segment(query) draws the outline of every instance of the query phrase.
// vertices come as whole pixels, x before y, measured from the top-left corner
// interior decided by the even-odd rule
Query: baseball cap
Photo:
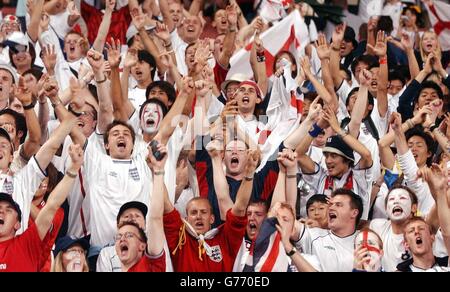
[[[78,238],[69,236],[65,236],[60,238],[56,241],[54,252],[54,255],[57,256],[61,251],[65,251],[75,244],[79,244],[83,249],[87,251],[88,250],[90,246],[89,241],[85,238]]]
[[[138,201],[131,201],[122,205],[119,210],[117,217],[117,222],[119,222],[119,219],[124,212],[129,209],[133,209],[131,208],[137,209],[143,213],[144,218],[146,217],[148,210],[147,206],[143,203]]]
[[[18,220],[20,223],[22,218],[22,214],[20,208],[20,207],[14,200],[11,195],[2,192],[1,194],[0,192],[0,201],[7,202],[11,205],[18,214]]]
[[[5,70],[9,72],[12,76],[13,77],[13,81],[16,85],[18,82],[18,77],[15,70],[12,67],[5,63],[0,63],[0,70]]]
[[[246,80],[248,80],[248,77],[241,73],[238,73],[234,74],[228,79],[221,83],[221,89],[224,93],[227,87],[230,83],[235,82],[240,83]]]
[[[128,29],[126,33],[126,42],[128,43],[138,32],[137,28],[132,24],[131,24]],[[151,25],[146,25],[145,28],[147,31],[155,28],[155,26]]]
[[[354,162],[354,156],[353,151],[339,136],[335,135],[328,138],[325,147],[322,149],[323,153],[334,153],[344,157]]]
[[[6,41],[4,41],[4,45],[8,46],[10,50],[14,53],[29,51],[28,50],[29,43],[27,37],[21,32],[15,31],[8,37]]]

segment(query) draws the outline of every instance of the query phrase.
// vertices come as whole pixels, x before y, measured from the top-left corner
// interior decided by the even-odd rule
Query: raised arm
[[[340,52],[340,48],[344,37],[344,33],[346,28],[346,23],[338,25],[332,35],[332,41],[331,48],[330,65],[331,75],[333,79],[334,87],[338,88],[344,80],[341,74],[339,74],[340,68],[340,59],[341,61]]]
[[[212,167],[213,175],[214,188],[217,198],[220,214],[221,220],[224,221],[226,220],[226,214],[229,209],[233,207],[233,202],[230,196],[229,187],[223,167],[222,159],[223,155],[223,142],[216,139],[210,142],[206,147],[206,149],[211,158]]]
[[[349,134],[353,136],[354,138],[358,138],[361,124],[367,107],[368,99],[368,86],[371,81],[372,75],[370,71],[363,69],[360,74],[360,87],[357,94],[357,98],[353,107],[351,115],[351,119],[348,126],[349,130]]]
[[[15,95],[19,100],[22,104],[24,108],[24,114],[28,131],[28,136],[25,142],[24,142],[21,154],[23,158],[27,160],[38,151],[40,147],[41,137],[41,131],[38,119],[35,112],[32,98],[32,94],[31,89],[26,87],[24,77],[20,76],[19,83]],[[27,133],[23,133],[24,135]]]
[[[232,208],[232,212],[234,216],[241,217],[246,216],[246,211],[251,195],[253,187],[253,179],[254,175],[257,165],[260,160],[261,153],[258,148],[257,150],[247,150],[247,164],[245,168],[244,174],[244,178],[241,184],[237,194],[235,202]]]
[[[334,111],[336,111],[338,107],[338,103],[337,99],[332,96],[328,91],[324,85],[320,82],[317,79],[311,71],[311,67],[309,59],[306,56],[302,58],[301,57],[300,62],[301,66],[307,78],[310,80],[319,96],[321,97],[325,104],[327,104]]]
[[[169,196],[168,195],[167,189],[164,183],[164,176],[165,174],[164,167],[167,160],[167,147],[160,143],[157,147],[157,150],[164,154],[163,159],[159,161],[153,156],[151,147],[149,147],[148,152],[147,161],[148,165],[152,171],[153,177],[153,187],[150,202],[150,210],[147,222],[147,234],[150,235],[147,244],[147,251],[149,255],[155,256],[160,255],[163,250],[165,240],[163,224],[164,198]]]
[[[103,134],[106,130],[107,126],[113,121],[113,108],[111,99],[110,94],[110,84],[103,69],[104,67],[104,62],[103,55],[91,49],[88,52],[87,57],[88,61],[92,68],[94,73],[94,77],[97,84],[97,90],[99,102],[99,108],[97,128],[100,134]]]
[[[234,51],[235,44],[238,27],[237,29],[237,12],[235,6],[228,6],[226,9],[227,17],[229,28],[228,32],[226,34],[224,39],[222,52],[220,53],[218,63],[224,68],[228,68],[230,59]]]
[[[401,37],[401,44],[407,56],[409,69],[411,77],[411,79],[415,79],[419,73],[420,69],[414,51],[414,39],[411,39],[407,33],[403,33]]]
[[[111,95],[114,114],[114,118],[127,122],[135,110],[133,105],[130,100],[126,96],[124,99],[120,78],[119,68],[120,60],[120,41],[111,39],[111,44],[106,44],[108,59],[111,69],[111,73],[110,77],[111,83]],[[129,68],[137,62],[137,52],[133,49],[129,49],[126,56],[125,61],[124,70],[130,70]]]
[[[105,12],[102,19],[96,38],[93,44],[93,49],[99,52],[102,52],[105,44],[107,35],[111,24],[112,13],[116,4],[116,0],[106,0],[105,3]]]
[[[170,15],[169,8],[169,2],[167,1],[159,1],[159,5],[163,19],[164,23],[167,25],[169,32],[172,32],[176,28],[174,23]],[[180,8],[183,9],[183,7]]]
[[[332,128],[343,140],[352,150],[358,153],[362,157],[358,163],[360,168],[363,169],[370,168],[373,164],[372,156],[371,153],[364,145],[351,135],[348,134],[343,130],[340,127],[335,114],[329,109],[324,110],[324,119],[329,123]]]
[[[384,31],[378,31],[377,36],[376,42],[375,46],[371,46],[370,44],[366,44],[373,50],[375,54],[379,59],[380,68],[378,76],[377,104],[377,109],[380,117],[385,117],[388,109],[387,91],[388,83],[388,75],[387,52],[387,43],[386,36]]]
[[[41,15],[43,11],[44,4],[44,0],[34,0],[32,5],[30,21],[27,27],[27,33],[31,40],[35,43],[38,41],[39,33],[39,27],[41,19]]]
[[[268,93],[268,80],[267,76],[265,59],[264,52],[264,46],[260,38],[260,29],[262,29],[262,25],[256,32],[250,54],[250,62],[253,72],[254,77],[264,96]]]
[[[279,198],[277,193],[277,189],[275,187],[274,194],[272,199],[271,208],[277,202],[285,202],[291,206],[296,211],[297,189],[297,157],[296,152],[290,149],[286,148],[282,150],[284,151],[278,153],[278,161],[280,170],[279,174],[285,182],[283,185],[285,189],[279,190],[284,196],[283,198]],[[278,186],[278,180],[277,183]]]
[[[191,4],[189,9],[189,13],[192,15],[199,15],[199,14],[203,9],[205,0],[193,0]]]
[[[192,100],[194,95],[194,81],[189,77],[183,77],[183,86],[180,90],[175,102],[166,116],[163,120],[157,134],[154,139],[159,141],[163,144],[167,143],[168,140],[177,126],[176,119],[178,117],[181,115],[185,107],[186,103],[192,104]]]
[[[335,93],[333,80],[330,69],[330,63],[331,49],[326,39],[325,35],[321,33],[318,37],[318,39],[316,42],[316,50],[319,58],[321,62],[321,67],[322,71],[321,75],[324,85],[330,94]]]
[[[70,166],[66,171],[65,175],[63,178],[52,191],[44,207],[39,213],[35,221],[39,236],[43,241],[52,224],[53,219],[57,211],[66,199],[70,191],[71,191],[79,170],[83,162],[83,151],[81,145],[69,145],[69,154],[71,158],[72,162]]]

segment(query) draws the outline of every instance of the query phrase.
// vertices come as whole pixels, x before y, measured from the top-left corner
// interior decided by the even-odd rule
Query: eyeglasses
[[[116,234],[114,238],[116,242],[121,240],[123,236],[124,237],[126,238],[124,239],[130,239],[136,237],[141,241],[142,241],[139,237],[139,236],[132,232],[127,232],[123,234]]]

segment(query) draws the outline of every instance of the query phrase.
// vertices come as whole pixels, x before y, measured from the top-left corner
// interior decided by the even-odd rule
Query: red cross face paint
[[[159,105],[155,103],[149,103],[147,104],[146,104],[141,116],[140,125],[144,133],[151,134],[152,134],[156,133],[159,129],[161,122],[163,118],[163,111],[160,105]]]
[[[361,247],[368,249],[367,257],[367,261],[364,262],[363,266],[366,271],[376,272],[380,271],[381,267],[381,261],[383,254],[380,244],[380,240],[378,239],[377,235],[372,232],[366,230],[361,232],[357,236],[355,240],[355,249],[359,249]]]

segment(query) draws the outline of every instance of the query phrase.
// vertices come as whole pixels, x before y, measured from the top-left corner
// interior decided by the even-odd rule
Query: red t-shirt
[[[9,240],[0,243],[0,272],[35,272],[39,271],[39,265],[44,245],[39,236],[37,228],[35,224],[32,224],[24,233]]]
[[[149,255],[145,254],[141,257],[140,261],[130,268],[127,272],[166,272],[165,253],[163,250],[163,252],[160,256],[156,257],[150,257]]]
[[[112,37],[120,40],[122,44],[126,44],[126,33],[131,22],[131,16],[129,10],[128,5],[127,5],[118,10],[114,10],[112,14],[111,20],[111,24],[106,39],[108,43]],[[82,1],[80,6],[81,10],[81,15],[86,23],[88,30],[88,39],[90,44],[93,44],[98,33],[98,30],[102,21],[103,15],[101,11],[90,5]]]
[[[206,242],[213,250],[211,257],[203,252],[201,261],[199,257],[199,242],[186,231],[186,238],[185,245],[179,246],[174,256],[173,251],[176,249],[179,242],[179,232],[183,225],[179,212],[175,209],[164,216],[164,227],[169,249],[171,253],[171,258],[173,263],[174,271],[179,272],[231,272],[233,267],[234,262],[241,245],[244,237],[247,220],[247,216],[237,217],[232,214],[231,210],[227,211],[226,222],[218,227],[218,233],[211,239],[207,239]]]
[[[226,79],[229,69],[226,69],[222,67],[216,59],[216,64],[214,68],[213,69],[214,75],[214,79],[216,84],[220,91],[221,85]]]

